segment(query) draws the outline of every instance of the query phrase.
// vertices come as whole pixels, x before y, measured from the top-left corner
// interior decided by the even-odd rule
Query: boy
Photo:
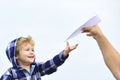
[[[54,57],[52,58],[54,59],[49,60],[44,63],[39,63],[35,62],[35,56],[34,47],[35,43],[34,42],[30,36],[26,37],[21,37],[14,40],[9,43],[6,49],[6,53],[8,58],[12,64],[14,66],[10,68],[9,68],[7,72],[3,75],[2,76],[0,80],[41,80],[41,76],[43,76],[47,74],[50,74],[56,71],[58,66],[62,65],[67,58],[69,54],[69,52],[77,48],[78,44],[73,45],[75,46],[70,46],[68,42],[67,43],[66,48],[57,55]]]

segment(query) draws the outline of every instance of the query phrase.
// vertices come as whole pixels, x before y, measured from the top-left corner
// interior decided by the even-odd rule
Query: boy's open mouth
[[[28,56],[28,58],[34,58],[36,56]]]

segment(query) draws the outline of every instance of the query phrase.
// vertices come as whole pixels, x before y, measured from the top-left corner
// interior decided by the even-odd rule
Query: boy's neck
[[[30,65],[28,64],[20,64],[20,68],[21,67],[26,70],[29,71],[30,71]]]
[[[30,71],[30,66],[23,66],[21,67],[25,69],[25,70]]]

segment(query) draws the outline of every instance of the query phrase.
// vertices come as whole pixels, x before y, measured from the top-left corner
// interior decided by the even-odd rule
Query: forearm
[[[63,52],[65,51],[61,51],[60,53],[53,57],[53,59],[49,60],[44,63],[40,64],[38,64],[41,69],[40,74],[41,72],[41,76],[44,76],[46,74],[51,74],[56,71],[57,71],[57,68],[63,64],[68,57],[68,55],[66,56],[64,56]]]
[[[116,78],[118,80],[120,80],[120,55],[119,54],[107,39],[104,35],[102,35],[98,37],[97,36],[96,40],[100,48],[103,55],[104,60],[106,64],[110,70]]]
[[[63,64],[66,59],[67,59],[69,55],[65,55],[64,52],[65,51],[61,51],[58,55],[56,55],[53,59],[54,62],[57,67]]]

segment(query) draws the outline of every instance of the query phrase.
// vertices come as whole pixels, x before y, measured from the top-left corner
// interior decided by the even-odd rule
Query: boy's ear
[[[18,59],[18,54],[16,52],[15,59]]]
[[[15,58],[18,59],[18,55],[16,55]]]
[[[15,57],[15,59],[18,59],[18,52],[16,52]]]

